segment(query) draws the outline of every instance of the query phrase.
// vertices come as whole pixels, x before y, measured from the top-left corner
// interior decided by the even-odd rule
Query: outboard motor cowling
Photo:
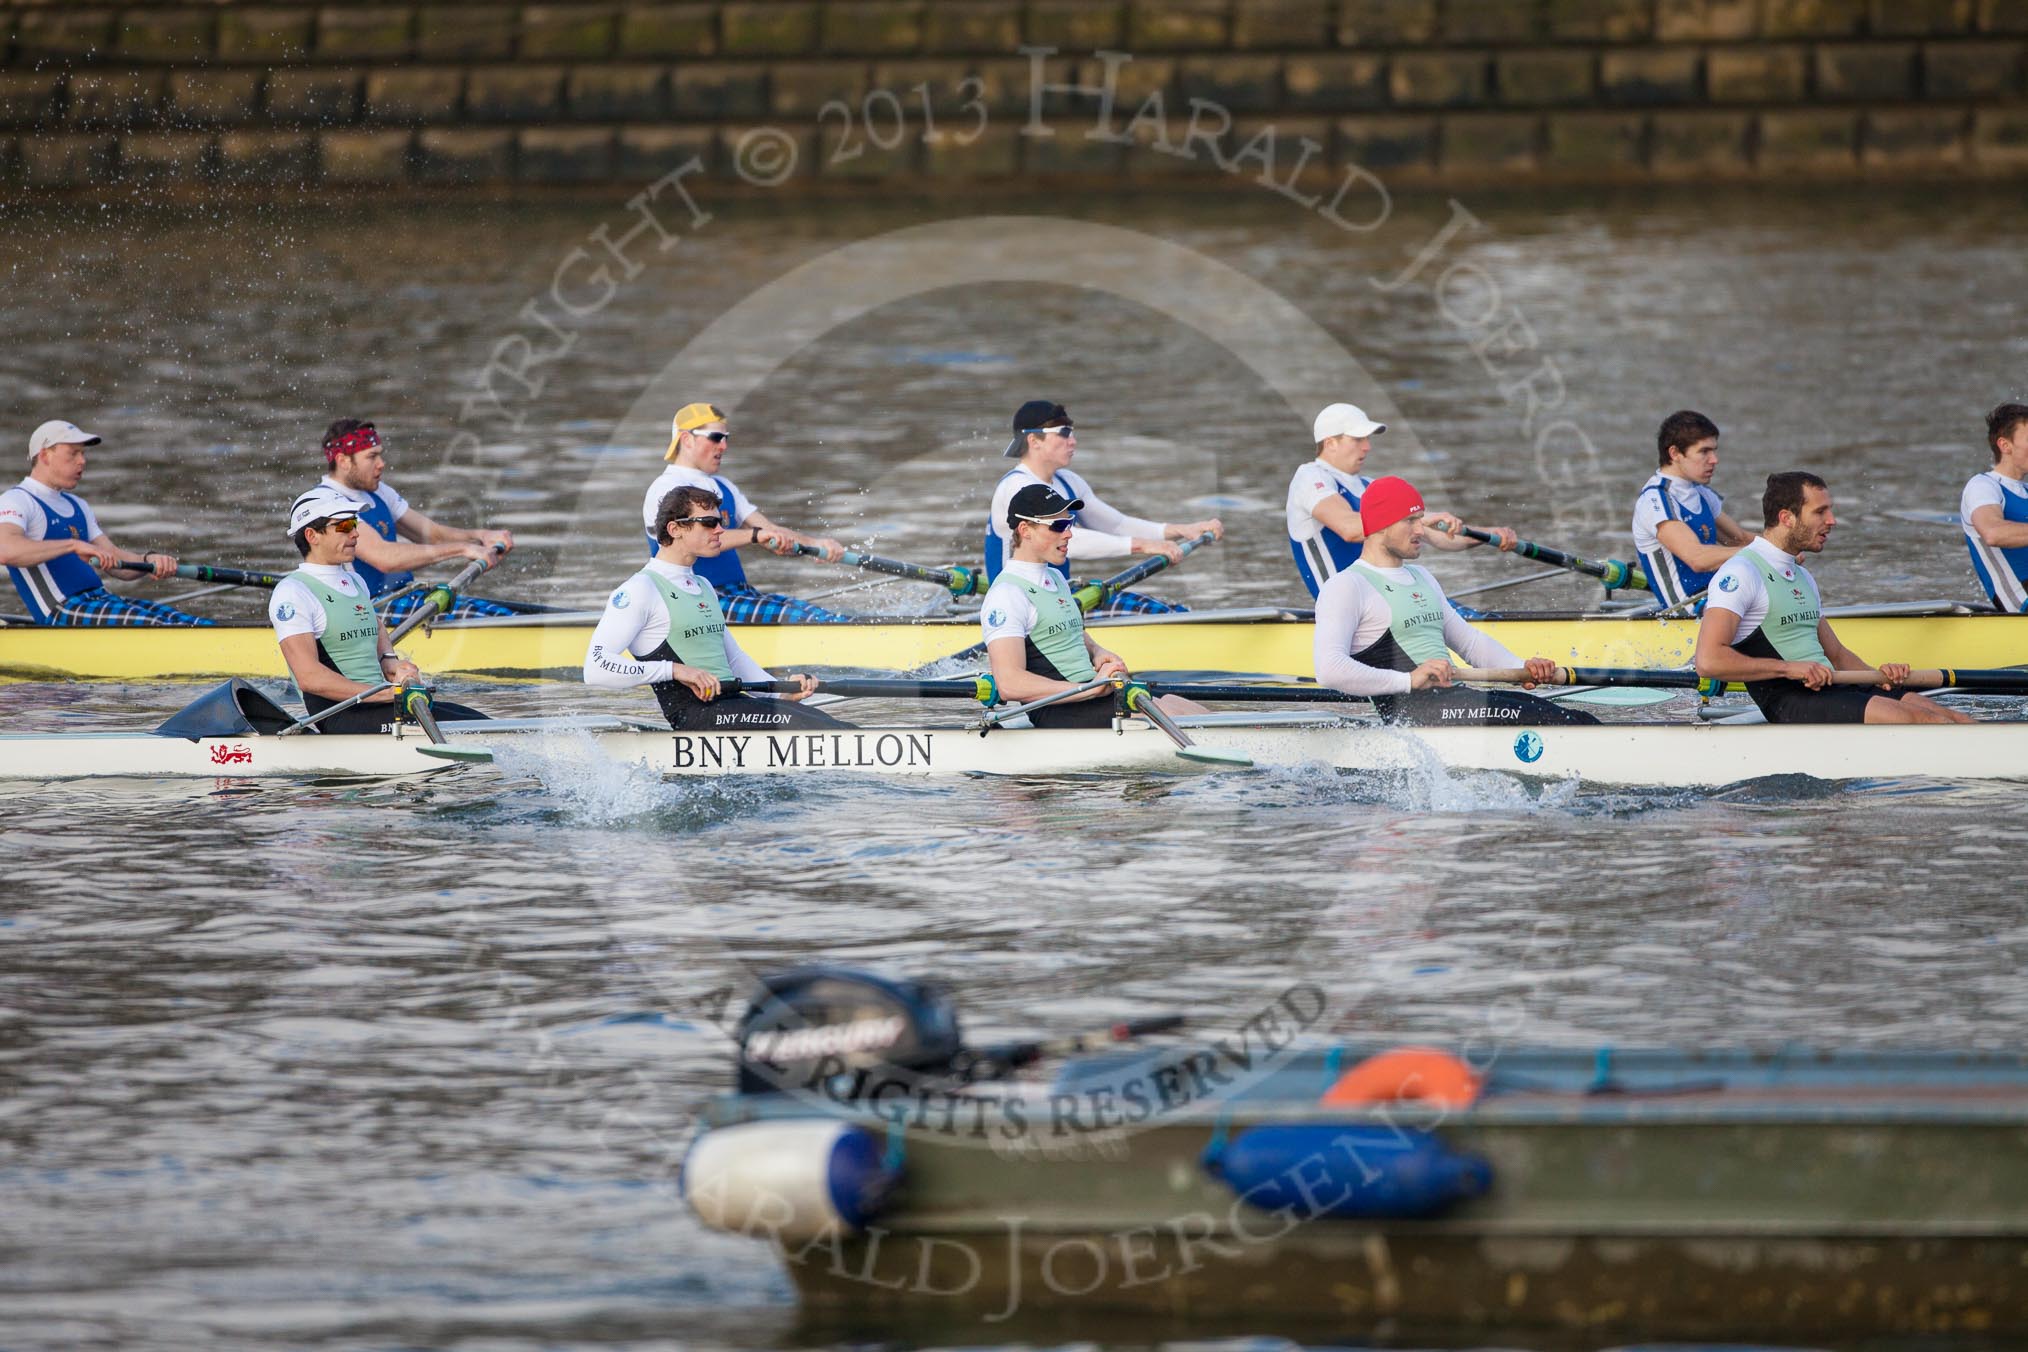
[[[763,1094],[811,1089],[838,1076],[875,1072],[888,1068],[924,1077],[947,1071],[963,1049],[955,1003],[942,987],[929,983],[891,979],[850,968],[814,966],[763,976],[735,1030],[739,1050],[736,1087],[742,1094]]]

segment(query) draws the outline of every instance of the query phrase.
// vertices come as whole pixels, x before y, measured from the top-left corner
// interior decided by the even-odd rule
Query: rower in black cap
[[[1125,662],[1090,639],[1068,581],[1058,574],[1072,542],[1075,513],[1086,504],[1041,484],[1029,484],[1011,494],[1005,519],[1011,543],[1006,565],[982,602],[982,629],[994,681],[1002,701],[1025,704],[1103,677],[1129,677]],[[1107,727],[1116,714],[1118,689],[1100,686],[1027,715],[1035,727]],[[1167,713],[1205,713],[1202,705],[1174,696],[1161,696],[1158,703]]]
[[[1046,486],[1077,504],[1075,557],[1081,562],[1136,554],[1160,554],[1176,561],[1182,553],[1172,541],[1189,540],[1207,531],[1222,538],[1223,524],[1215,518],[1185,523],[1166,524],[1127,515],[1101,500],[1081,476],[1067,469],[1076,452],[1075,429],[1064,406],[1047,400],[1032,400],[1021,405],[1012,422],[1013,435],[1003,454],[1021,463],[1006,473],[996,488],[985,533],[984,558],[988,580],[996,579],[1011,552],[1012,534],[1007,525],[1009,507],[1016,493],[1030,486]],[[1129,591],[1114,598],[1105,613],[1164,613],[1184,611],[1186,607]],[[1069,564],[1060,557],[1055,569],[1068,580]]]

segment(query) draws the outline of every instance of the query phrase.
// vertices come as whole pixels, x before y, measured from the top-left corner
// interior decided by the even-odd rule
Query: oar
[[[845,565],[917,581],[927,582],[946,587],[954,598],[983,593],[987,587],[983,573],[957,565],[943,568],[936,568],[854,551],[846,550],[839,561]],[[793,555],[822,557],[823,550],[807,544],[795,543],[790,551]]]
[[[449,745],[431,710],[429,692],[418,687],[401,691],[396,698],[402,709],[422,728],[432,745],[418,748],[419,753],[429,757],[463,763],[490,763],[493,759],[492,751],[478,747],[453,747]]]
[[[1608,590],[1647,588],[1648,582],[1645,573],[1633,563],[1616,560],[1593,561],[1526,540],[1518,540],[1512,552],[1529,559],[1598,578]],[[1497,543],[1498,536],[1460,523],[1458,533],[1482,543]]]
[[[204,564],[179,563],[173,574],[176,578],[236,586],[258,587],[272,589],[282,580],[282,575]],[[153,573],[152,565],[121,562],[112,566],[106,571]]]
[[[317,713],[296,721],[275,735],[282,736],[299,734],[328,718],[359,703],[384,690],[393,688],[393,683],[384,681],[375,684]]]
[[[827,693],[852,698],[961,698],[989,702],[994,698],[994,686],[990,677],[982,675],[974,678],[939,680],[923,680],[868,678],[820,679],[818,688]],[[796,693],[802,688],[798,682],[785,680],[743,682],[735,679],[721,683],[721,693]]]
[[[1558,666],[1547,680],[1537,681],[1524,668],[1490,669],[1459,668],[1454,671],[1454,678],[1459,681],[1487,684],[1522,684],[1531,682],[1547,686],[1652,687],[1700,689],[1707,683],[1692,670],[1589,668],[1575,668]]]
[[[1180,758],[1196,762],[1249,768],[1255,763],[1241,752],[1199,747],[1157,703],[1157,698],[1149,688],[1138,683],[1128,683],[1125,688],[1125,704],[1129,712],[1139,714],[1170,738],[1177,748],[1176,753]]]
[[[473,560],[450,581],[432,589],[418,607],[393,630],[389,641],[397,642],[414,629],[432,621],[440,614],[446,614],[455,606],[457,594],[471,581],[492,567],[505,552],[497,543],[487,556]]]
[[[1115,683],[1111,678],[1095,678],[1064,690],[1024,703],[1004,706],[986,711],[975,726],[981,732],[1017,717],[1063,701],[1085,692]]]
[[[1081,609],[1087,613],[1108,602],[1134,584],[1179,562],[1197,549],[1216,541],[1217,535],[1207,531],[1179,545],[1179,555],[1173,560],[1165,555],[1155,555],[1108,578],[1083,584],[1073,594]]]
[[[1982,693],[2017,695],[2028,694],[2028,670],[2014,669],[1915,669],[1906,680],[1896,683],[1902,689],[1952,689]],[[1838,670],[1832,674],[1832,684],[1864,686],[1886,684],[1886,678],[1877,670]]]

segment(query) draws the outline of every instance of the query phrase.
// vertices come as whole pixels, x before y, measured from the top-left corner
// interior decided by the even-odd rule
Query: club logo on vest
[[[1792,588],[1793,597],[1798,601],[1804,601],[1807,599],[1804,592],[1800,587]]]
[[[1514,744],[1514,753],[1521,762],[1532,765],[1541,758],[1545,750],[1543,738],[1535,730],[1521,732],[1516,738]]]
[[[676,580],[676,585],[681,589],[695,596],[701,592],[701,584],[693,577],[684,577]]]

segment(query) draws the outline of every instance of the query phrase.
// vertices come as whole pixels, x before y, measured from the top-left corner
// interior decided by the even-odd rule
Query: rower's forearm
[[[1695,665],[1697,675],[1708,679],[1730,681],[1766,680],[1784,677],[1786,664],[1783,660],[1748,657],[1727,647],[1722,654],[1707,654],[1700,651],[1697,655]]]
[[[38,541],[21,538],[12,542],[0,543],[0,566],[26,567],[38,565],[73,553],[72,540]]]
[[[2013,548],[2028,547],[2028,523],[2003,521],[1988,525],[1975,525],[1975,530],[1983,543],[1994,548]]]

